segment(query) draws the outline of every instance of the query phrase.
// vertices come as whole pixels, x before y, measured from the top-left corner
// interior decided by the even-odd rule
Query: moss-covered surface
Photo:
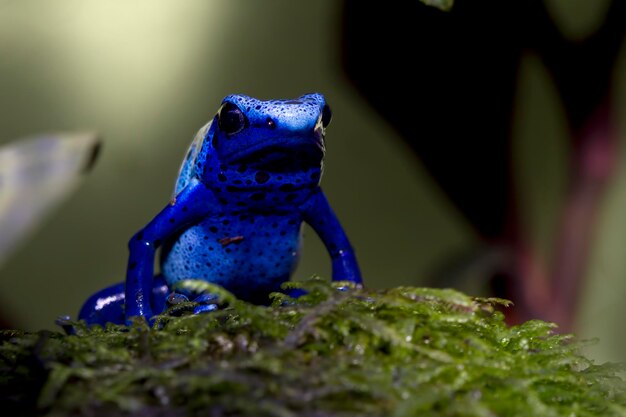
[[[278,293],[271,307],[249,305],[222,291],[223,309],[197,316],[186,314],[191,303],[176,306],[178,317],[160,317],[153,330],[140,320],[129,328],[122,326],[88,329],[78,323],[72,336],[51,332],[28,333],[4,330],[0,350],[2,409],[24,414],[178,416],[182,415],[239,416],[626,416],[626,395],[623,381],[617,377],[615,366],[595,365],[579,353],[580,345],[567,336],[554,334],[552,325],[536,320],[516,327],[508,327],[495,307],[503,301],[471,298],[455,291],[404,287],[381,291],[338,287],[318,278],[297,284],[309,292],[296,300]],[[195,282],[197,289],[217,290],[207,284]]]

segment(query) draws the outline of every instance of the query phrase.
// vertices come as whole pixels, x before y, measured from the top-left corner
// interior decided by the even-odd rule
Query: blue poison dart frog
[[[79,318],[91,323],[123,323],[135,316],[151,317],[162,312],[169,305],[190,295],[172,292],[173,285],[184,279],[201,279],[222,286],[243,300],[266,305],[269,293],[280,290],[281,284],[288,280],[296,267],[300,251],[302,223],[307,222],[321,238],[331,256],[333,280],[345,280],[360,284],[361,276],[355,256],[348,239],[319,185],[321,177],[325,150],[325,131],[331,120],[331,112],[322,94],[307,94],[293,100],[277,100],[263,101],[242,95],[227,95],[213,120],[200,129],[193,140],[180,169],[172,198],[162,211],[130,240],[126,282],[114,285],[92,295],[80,310]],[[192,300],[200,303],[194,312],[210,311],[216,307],[210,294],[204,294]],[[160,248],[160,274],[155,276],[153,269],[156,248]]]

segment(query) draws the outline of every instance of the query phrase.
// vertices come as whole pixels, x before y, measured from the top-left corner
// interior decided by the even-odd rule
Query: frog
[[[347,281],[361,287],[362,279],[354,249],[320,185],[324,166],[326,130],[332,120],[332,111],[321,93],[309,93],[294,99],[262,100],[240,94],[232,94],[225,97],[214,117],[199,130],[193,139],[180,168],[171,199],[159,213],[130,239],[126,280],[103,289],[90,296],[82,307],[78,317],[90,324],[128,324],[137,317],[150,321],[177,301],[189,299],[190,295],[177,289],[182,280],[197,279],[221,286],[241,300],[260,305],[269,304],[270,294],[281,290],[281,285],[291,279],[300,258],[303,224],[308,224],[320,238],[330,256],[333,281]],[[198,304],[193,313],[198,314],[217,309],[213,294],[202,294],[194,299]],[[160,273],[154,273],[156,256],[159,255]]]

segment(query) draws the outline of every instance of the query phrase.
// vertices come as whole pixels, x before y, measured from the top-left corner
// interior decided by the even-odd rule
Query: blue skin
[[[330,110],[321,94],[308,94],[293,100],[277,100],[263,101],[241,95],[226,96],[216,117],[197,133],[182,164],[171,201],[155,218],[131,238],[126,281],[101,290],[89,298],[80,311],[79,318],[90,324],[125,323],[132,317],[142,316],[148,319],[164,310],[173,285],[183,279],[202,279],[222,286],[243,300],[260,304],[268,303],[268,293],[280,290],[280,285],[289,279],[297,264],[300,248],[302,222],[308,223],[321,238],[331,256],[333,280],[345,280],[360,284],[361,276],[355,256],[347,237],[319,185],[321,177],[325,150],[324,136],[331,117]],[[161,275],[154,276],[153,268],[156,251],[161,246]],[[215,306],[208,304],[196,312],[211,310]],[[210,296],[202,298],[210,304]]]

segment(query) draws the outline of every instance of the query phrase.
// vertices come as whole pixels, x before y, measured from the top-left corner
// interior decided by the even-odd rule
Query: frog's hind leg
[[[112,285],[97,292],[87,299],[80,311],[79,316],[79,320],[85,320],[88,325],[98,324],[103,326],[108,322],[116,324],[125,324],[124,303],[125,305],[125,285],[123,282]],[[154,312],[162,312],[165,308],[166,299],[169,291],[165,281],[160,274],[153,279],[153,289],[151,299],[151,304]]]

